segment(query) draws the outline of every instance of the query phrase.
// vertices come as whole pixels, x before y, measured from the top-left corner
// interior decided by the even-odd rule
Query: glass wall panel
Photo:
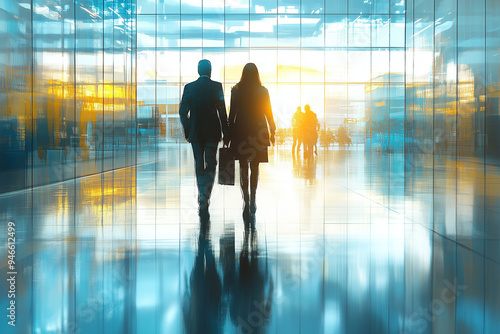
[[[268,15],[250,14],[250,45],[252,48],[257,47],[272,47],[276,46],[277,40],[277,15]]]
[[[348,0],[348,8],[349,14],[370,14],[371,12],[371,1],[359,0]]]
[[[405,12],[406,4],[405,0],[390,0],[390,10],[391,14],[404,14]]]
[[[406,54],[404,49],[392,48],[390,50],[390,82],[405,82],[405,58]]]
[[[347,21],[345,15],[325,15],[325,47],[347,47]]]
[[[283,128],[287,128],[291,126],[291,121],[293,113],[296,111],[297,107],[301,106],[303,109],[303,104],[301,101],[301,85],[298,83],[279,83],[277,86],[277,94],[272,103],[276,106],[272,113],[276,112],[280,113],[281,127]]]
[[[390,0],[373,0],[372,3],[372,13],[375,14],[389,14]]]
[[[324,0],[310,0],[306,1],[302,1],[301,6],[301,13],[306,14],[320,14],[324,12]]]
[[[278,81],[281,82],[299,83],[301,80],[301,49],[278,49]]]
[[[275,0],[250,0],[250,13],[262,14],[267,13],[277,13],[277,8],[278,2]],[[297,1],[298,5],[297,5],[293,2],[290,6],[297,8],[298,11],[300,7],[300,0],[293,0]]]
[[[208,1],[202,1],[203,5],[203,15],[208,14],[222,14],[224,13],[225,5],[224,7],[225,0],[212,0]]]
[[[371,62],[372,64],[371,69],[372,73],[371,78],[372,82],[389,82],[389,77],[388,75],[390,71],[389,66],[390,68],[390,56],[389,49],[373,49],[371,56]]]
[[[181,42],[180,40],[181,36],[180,31],[180,15],[176,14],[177,15],[157,15],[157,22],[156,35],[157,39],[156,43],[156,47],[161,48],[173,48],[180,47]],[[142,46],[143,41],[137,42]],[[144,26],[141,20],[141,28]],[[139,16],[139,19],[142,19],[142,16]],[[154,34],[149,35],[154,37]]]
[[[301,20],[299,15],[290,15],[278,15],[278,47],[300,47],[301,39],[296,37],[301,35]]]
[[[500,54],[498,51],[500,42],[498,38],[498,24],[496,23],[500,18],[500,3],[496,1],[488,0],[486,2],[486,62],[486,75],[485,90],[486,98],[485,109],[486,136],[487,140],[486,153],[486,187],[485,234],[491,239],[486,241],[485,250],[487,255],[498,260],[500,257],[500,245],[492,240],[500,239],[500,226],[498,223],[498,209],[500,206],[500,179],[498,175],[500,166],[500,134],[498,130],[500,126]],[[495,316],[489,312],[487,324],[494,323]],[[486,330],[492,329],[493,325]],[[492,301],[496,298],[492,296]]]
[[[393,47],[404,47],[405,37],[404,39],[405,29],[405,16],[403,15],[391,15],[390,18],[390,46]]]
[[[301,0],[278,0],[278,13],[295,14],[299,14],[300,12]]]
[[[180,12],[180,6],[181,0],[157,0],[157,14],[179,14]],[[138,14],[142,14],[139,11]]]
[[[370,34],[371,26],[371,21],[370,16],[364,15],[349,15],[348,28],[347,34],[348,36],[348,47],[371,47],[371,32]]]
[[[324,83],[324,50],[319,50],[303,49],[301,52],[301,82],[304,83],[308,82],[311,83]]]
[[[204,12],[203,19],[203,47],[224,47],[224,15],[206,14]]]
[[[0,85],[0,99],[4,107],[0,116],[1,137],[0,142],[0,193],[57,182],[135,164],[135,124],[131,123],[132,115],[131,103],[136,100],[131,91],[136,79],[132,75],[132,41],[135,37],[135,14],[131,3],[113,3],[107,0],[96,3],[79,3],[67,2],[62,5],[50,1],[38,0],[30,4],[23,1],[12,1],[1,5],[0,27],[6,42],[0,50],[1,75],[4,84]]]
[[[224,36],[225,40],[225,47],[243,47],[247,48],[249,45],[249,15],[226,15],[225,20],[225,32]]]
[[[137,13],[140,14],[156,14],[156,10],[157,2],[159,0],[136,0],[137,2]]]
[[[199,77],[197,68],[198,60],[203,59],[202,54],[202,48],[182,48],[181,51],[181,60],[180,64],[181,74],[181,84],[184,85],[190,82],[195,80]]]
[[[371,47],[389,47],[389,15],[372,15],[372,36]]]
[[[347,83],[347,73],[348,55],[347,49],[331,49],[327,48],[329,49],[325,49],[325,82],[332,82]]]
[[[363,82],[370,83],[371,70],[370,66],[371,62],[371,54],[370,49],[356,49],[348,51],[348,82],[362,83]]]
[[[4,39],[0,46],[0,100],[2,104],[0,111],[0,193],[30,187],[32,183],[31,173],[33,165],[33,117],[32,80],[33,76],[32,57],[32,27],[31,12],[22,7],[17,1],[11,1],[0,4],[2,15],[0,19],[0,33]],[[68,94],[73,94],[73,90],[64,90]],[[69,39],[67,44],[74,43],[74,39]],[[69,28],[65,25],[61,25],[61,30]],[[70,67],[69,61],[65,66]],[[69,53],[72,47],[65,52]],[[64,86],[61,82],[61,91]],[[69,29],[66,35],[70,35]],[[68,109],[68,117],[70,113]]]
[[[194,0],[190,1],[181,1],[181,14],[201,14],[203,9],[202,5],[203,1],[201,0]]]
[[[390,88],[390,94],[388,98],[390,110],[388,111],[390,112],[389,147],[390,151],[396,153],[402,153],[404,148],[404,126],[405,104],[405,87],[404,83],[391,83]],[[401,188],[396,195],[398,199],[397,205],[401,204],[400,200],[401,192],[400,194]],[[401,178],[402,174],[397,174],[397,183],[404,182]],[[399,205],[397,209],[401,209]]]
[[[347,0],[325,0],[325,12],[328,14],[346,14],[347,12]]]
[[[324,121],[326,129],[330,129],[336,134],[338,126],[344,123],[344,119],[347,118],[347,107],[348,103],[347,94],[347,84],[329,84],[325,86],[325,117]]]
[[[482,241],[475,241],[473,236],[482,236],[484,232],[484,179],[485,125],[484,121],[485,111],[485,20],[485,2],[476,3],[463,0],[458,0],[458,24],[457,28],[458,38],[457,42],[458,50],[458,88],[457,133],[457,159],[464,161],[457,171],[457,239],[473,249],[483,251]],[[467,161],[471,158],[480,163],[475,165]]]
[[[248,48],[236,48],[238,49],[230,48],[232,49],[226,48],[225,51],[225,60],[224,64],[225,74],[225,82],[227,83],[236,84],[240,80],[243,68],[246,63],[249,62],[249,52]]]
[[[391,82],[396,82],[401,72],[400,62],[406,62],[405,75],[406,79],[405,140],[405,195],[420,199],[405,207],[408,217],[425,225],[479,253],[499,254],[498,247],[484,241],[499,236],[498,229],[492,226],[493,208],[498,206],[498,171],[496,142],[498,105],[497,91],[499,73],[498,58],[499,39],[495,36],[493,25],[500,12],[498,3],[490,1],[483,2],[439,0],[406,1],[406,35],[404,60],[399,48],[391,49]],[[401,46],[398,38],[403,22],[400,16],[391,15],[391,46]],[[398,1],[391,1],[391,13],[397,14],[399,5]],[[391,103],[396,103],[393,94],[399,94],[391,89]]]
[[[202,15],[190,15],[181,15],[181,47],[203,47],[202,30]]]
[[[456,42],[457,30],[457,1],[443,0],[436,3],[436,18],[435,33],[436,53],[440,54],[435,60],[435,75],[434,128],[434,229],[453,239],[456,239],[456,193],[457,189],[456,182],[456,144],[457,90],[457,46]]]
[[[312,15],[303,15],[301,18],[301,47],[324,47],[324,16]]]
[[[390,106],[390,87],[388,83],[381,83],[379,84],[375,84],[370,87],[371,92],[370,96],[371,100],[371,105],[367,113],[367,117],[370,121],[369,127],[370,131],[367,137],[372,139],[366,142],[370,149],[386,151],[389,146]]]
[[[228,14],[234,14],[249,13],[249,8],[250,0],[232,0],[230,1],[226,0],[225,5],[225,13]]]
[[[203,59],[210,59],[212,67],[212,71],[211,78],[216,81],[222,82],[225,77],[225,73],[224,60],[225,56],[224,52],[224,48],[203,48]],[[194,63],[194,67],[196,67],[198,63]]]
[[[262,50],[260,49],[250,49],[250,61],[256,64],[258,68],[261,80],[264,86],[270,83],[277,83],[277,50],[269,49]]]

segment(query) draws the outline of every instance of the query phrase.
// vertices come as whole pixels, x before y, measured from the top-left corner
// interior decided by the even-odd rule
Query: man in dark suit
[[[187,84],[184,89],[179,111],[180,119],[183,127],[186,140],[191,143],[195,161],[195,167],[198,189],[198,194],[199,214],[201,219],[209,219],[209,214],[208,209],[210,197],[214,182],[217,162],[216,155],[218,143],[221,139],[221,130],[225,140],[227,135],[228,127],[222,84],[210,79],[211,73],[211,64],[209,60],[204,59],[199,61],[198,66],[198,72],[200,76],[196,81]]]

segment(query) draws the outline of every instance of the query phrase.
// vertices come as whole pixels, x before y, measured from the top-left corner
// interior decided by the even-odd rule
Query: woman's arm
[[[272,135],[274,135],[276,128],[273,115],[272,110],[270,99],[270,97],[267,89],[266,88],[265,92],[264,111],[269,127],[271,134]]]
[[[263,108],[264,108],[264,114],[266,118],[269,125],[270,136],[270,140],[273,144],[274,146],[275,140],[275,134],[276,126],[274,120],[270,99],[269,93],[267,89],[265,89]]]
[[[236,116],[237,110],[237,95],[234,88],[233,88],[231,92],[230,109],[229,117],[228,122],[228,140],[232,139],[231,138],[232,132],[234,128],[234,124]]]

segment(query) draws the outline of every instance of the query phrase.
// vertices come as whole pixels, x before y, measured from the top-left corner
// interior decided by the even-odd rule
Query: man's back
[[[185,86],[179,112],[182,124],[184,128],[185,134],[189,142],[218,142],[221,138],[221,129],[225,134],[227,130],[227,117],[226,113],[222,87],[221,83],[213,81],[207,76],[201,76],[195,81],[190,83]]]

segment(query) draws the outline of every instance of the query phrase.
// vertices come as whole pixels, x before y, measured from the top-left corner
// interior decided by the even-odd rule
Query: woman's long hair
[[[247,63],[244,67],[243,69],[241,78],[239,82],[236,86],[236,87],[243,88],[243,87],[248,88],[246,87],[251,88],[258,87],[262,85],[261,82],[259,72],[256,65],[253,63]]]

